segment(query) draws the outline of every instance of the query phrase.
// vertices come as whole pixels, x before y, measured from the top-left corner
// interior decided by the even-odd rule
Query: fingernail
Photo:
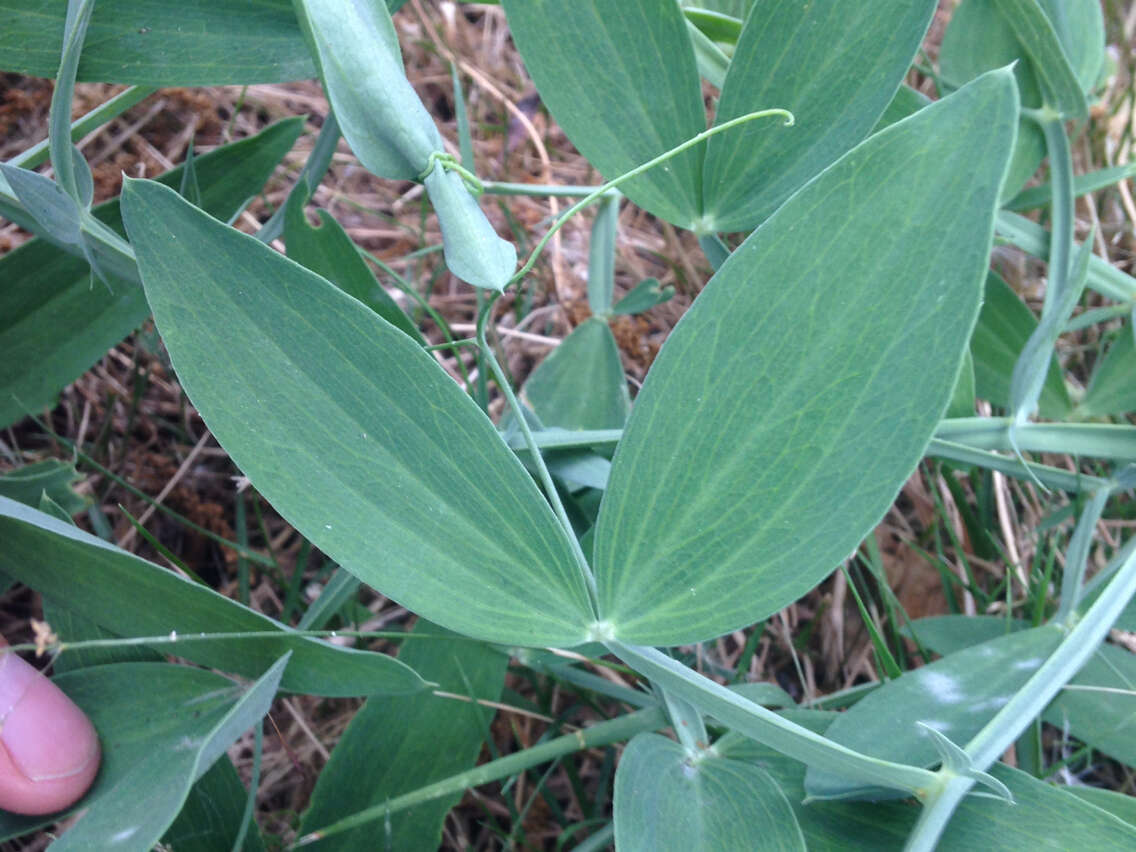
[[[14,765],[25,777],[34,782],[67,778],[84,772],[98,754],[97,738],[91,723],[73,702],[54,684],[16,654],[0,650],[0,740]]]

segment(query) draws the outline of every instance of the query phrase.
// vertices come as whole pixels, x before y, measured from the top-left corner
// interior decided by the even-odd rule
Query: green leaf
[[[494,711],[458,698],[423,693],[415,696],[371,699],[354,716],[320,775],[300,832],[301,836],[362,810],[471,768],[477,760]],[[457,637],[415,640],[413,632],[403,645],[398,657],[448,694],[487,701],[499,700],[509,657],[487,646]],[[456,794],[427,802],[390,818],[387,829],[368,826],[328,838],[318,849],[369,852],[376,849],[434,852],[440,844],[443,820],[461,796]],[[439,628],[421,619],[415,629],[433,636],[447,635]]]
[[[872,132],[877,132],[911,115],[931,103],[930,98],[906,84],[902,84],[897,91],[880,118]]]
[[[676,3],[653,0],[503,0],[513,38],[546,106],[580,152],[610,180],[678,145],[706,129],[706,118],[693,51],[684,16]],[[702,146],[691,149],[619,188],[636,204],[664,220],[686,227],[694,223],[701,210]]]
[[[770,615],[810,589],[847,555],[880,518],[924,451],[950,396],[975,318],[992,232],[994,207],[1017,121],[1015,91],[1009,72],[995,72],[867,140],[797,194],[730,256],[670,336],[652,367],[616,453],[596,535],[595,557],[601,616],[622,641],[656,645],[683,644],[716,636]]]
[[[994,6],[1005,18],[1031,64],[1042,91],[1044,103],[1070,119],[1083,119],[1088,117],[1087,102],[1079,81],[1051,23],[1037,0],[992,0]],[[1074,0],[1082,4],[1087,0]]]
[[[1120,329],[1104,357],[1095,368],[1091,382],[1085,396],[1076,408],[1079,415],[1090,417],[1127,413],[1136,410],[1136,355],[1132,325]]]
[[[555,348],[551,351],[532,373],[524,385],[523,396],[543,424],[549,427],[571,430],[621,429],[631,409],[630,399],[617,345],[606,321],[596,316],[584,321]]]
[[[35,222],[30,228],[61,247],[81,247],[83,240],[81,229],[81,208],[57,183],[36,172],[0,163],[0,177],[6,180],[19,201]]]
[[[1045,711],[1042,719],[1064,730],[1098,750],[1130,766],[1136,766],[1136,739],[1133,735],[1133,723],[1136,719],[1136,653],[1105,642]]]
[[[111,347],[144,322],[150,312],[141,287],[135,282],[111,276],[108,286],[93,286],[87,262],[37,238],[0,259],[0,352],[0,427],[9,425],[28,412],[53,404],[58,392],[92,365]],[[303,129],[303,119],[293,117],[274,124],[257,135],[195,158],[195,169],[201,189],[203,209],[226,221],[248,198],[258,192]],[[92,215],[122,234],[118,200],[95,207]],[[182,172],[180,167],[158,178],[165,185],[179,186]]]
[[[681,0],[681,5],[685,8],[700,8],[708,11],[742,20],[747,16],[757,0]]]
[[[97,3],[89,27],[78,70],[78,80],[144,84],[156,86],[198,86],[266,83],[311,78],[314,72],[289,0],[259,0],[255,3],[231,3],[224,0],[199,0],[189,6],[176,0],[117,0]],[[5,23],[0,35],[0,68],[31,76],[54,77],[59,68],[66,4],[57,0],[0,0],[0,19]]]
[[[968,796],[960,805],[936,849],[940,852],[972,852],[976,849],[1010,852],[1036,848],[1067,849],[1122,849],[1136,844],[1136,830],[1100,809],[1071,799],[1068,789],[1041,782],[1020,771],[998,764],[990,772],[1009,788],[1014,797],[1014,806],[997,799]],[[846,852],[851,849],[862,849],[866,852],[900,852],[920,812],[908,802],[862,802],[814,801],[804,805],[803,766],[753,741],[730,736],[717,745],[722,755],[738,760],[755,761],[777,781],[796,815],[810,850],[817,852]],[[820,732],[836,714],[796,710],[784,714],[795,721]]]
[[[90,501],[76,493],[72,486],[83,478],[77,472],[73,463],[66,463],[52,458],[20,467],[0,476],[0,496],[34,507],[38,507],[41,495],[45,494],[63,509],[67,515],[73,515],[84,510]]]
[[[702,231],[747,231],[766,219],[788,196],[868,135],[894,96],[922,40],[936,6],[935,0],[861,0],[855,3],[818,3],[813,0],[783,0],[757,5],[747,19],[730,66],[714,118],[718,124],[759,109],[780,108],[791,110],[797,122],[790,132],[765,121],[711,138],[707,145],[703,176]]]
[[[287,203],[284,235],[288,257],[328,280],[419,343],[425,345],[421,332],[376,279],[350,238],[339,223],[325,210],[319,210],[320,226],[311,226],[302,212],[306,203],[305,193],[298,192],[291,195]]]
[[[1055,627],[1045,627],[1007,634],[957,652],[886,683],[837,718],[825,732],[826,738],[875,757],[929,767],[939,762],[939,753],[920,723],[934,729],[956,744],[965,744],[993,717],[1059,645],[1064,635]],[[805,785],[810,798],[884,798],[895,794],[887,790],[854,785],[837,776],[809,768]]]
[[[1003,408],[1009,406],[1011,377],[1018,357],[1037,325],[1037,319],[1016,293],[996,272],[987,273],[983,306],[971,340],[970,350],[973,357],[977,396]],[[1054,359],[1050,364],[1039,402],[1039,415],[1051,419],[1065,419],[1072,408],[1059,365]]]
[[[137,646],[71,648],[56,657],[53,663],[53,672],[57,675],[91,666],[125,662],[164,662],[166,657],[151,648]],[[43,617],[55,633],[69,643],[91,640],[120,639],[119,635],[100,626],[96,622],[78,615],[58,605],[54,600],[43,599]]]
[[[1042,719],[1123,763],[1136,766],[1136,743],[1132,736],[1131,725],[1136,716],[1136,655],[1118,646],[1106,643],[1101,645],[1068,685],[1046,709]],[[948,616],[916,621],[913,628],[923,644],[941,654],[954,654],[958,648],[970,648],[986,641],[993,632],[1006,630],[1006,622],[1003,618]]]
[[[1012,28],[996,7],[996,0],[964,0],[954,11],[944,34],[940,54],[940,67],[946,83],[956,88],[986,72],[1015,63],[1014,73],[1023,107],[1037,108],[1041,106],[1040,86],[1033,71],[1032,63],[1026,58]],[[1020,124],[1013,158],[1001,198],[1007,199],[1015,195],[1038,168],[1046,152],[1044,136],[1035,122],[1024,119]]]
[[[654,733],[640,733],[634,737],[625,749],[616,774],[614,805],[615,841],[620,852],[665,852],[669,850],[698,850],[702,852],[746,850],[803,850],[807,847],[788,801],[777,783],[757,765],[703,753],[693,759],[680,744]]]
[[[1111,790],[1084,786],[1070,786],[1065,789],[1070,794],[1110,813],[1123,820],[1131,826],[1136,827],[1136,797]]]
[[[194,781],[201,776],[243,732],[262,718],[268,710],[287,661],[287,655],[271,666],[259,680],[245,687],[211,672],[168,664],[130,663],[93,667],[57,677],[55,681],[90,718],[100,736],[103,764],[92,788],[71,811],[84,810],[83,818],[51,846],[58,851],[101,849],[149,851],[178,814]],[[0,811],[0,840],[20,835],[61,818],[20,817]]]
[[[1017,620],[1009,620],[1001,616],[980,616],[945,615],[927,617],[916,620],[909,629],[918,639],[920,644],[940,655],[946,656],[956,652],[1028,627],[1028,623]]]
[[[615,304],[611,313],[618,315],[631,315],[644,312],[671,299],[675,294],[675,288],[671,285],[662,286],[658,279],[652,277],[644,279]]]
[[[397,36],[387,8],[376,2],[344,3],[339,0],[295,0],[295,12],[309,40],[324,88],[342,132],[362,164],[372,173],[388,179],[416,179],[428,168],[430,154],[444,151],[444,143],[431,117],[406,78]]]
[[[0,531],[6,546],[0,551],[0,571],[39,591],[46,599],[121,636],[160,636],[206,632],[238,633],[279,631],[275,637],[207,642],[194,641],[154,646],[158,649],[210,667],[251,677],[260,673],[285,652],[292,652],[292,661],[281,683],[285,690],[333,696],[354,696],[378,693],[407,695],[424,687],[415,673],[385,655],[347,649],[306,637],[291,636],[284,626],[211,590],[117,548],[81,530],[0,497]]]
[[[517,268],[517,252],[513,244],[499,237],[459,173],[445,169],[439,160],[425,179],[424,183],[437,216],[443,239],[445,261],[448,269],[455,276],[473,286],[502,292]]]
[[[1083,92],[1090,94],[1099,81],[1104,63],[1106,34],[1101,4],[1095,0],[1038,0],[1056,35],[1066,58],[1074,73]]]
[[[224,757],[216,762],[192,787],[181,811],[162,837],[163,845],[174,852],[211,852],[222,849],[233,849],[243,821],[245,800],[248,794],[230,759]],[[254,825],[250,829],[239,852],[262,852],[265,848],[261,835]]]
[[[213,433],[262,494],[309,540],[342,566],[407,607],[459,633],[507,644],[579,644],[594,616],[566,536],[536,486],[480,409],[420,346],[343,292],[260,243],[202,214],[164,186],[133,180],[124,191],[124,213],[151,306],[181,383]]]

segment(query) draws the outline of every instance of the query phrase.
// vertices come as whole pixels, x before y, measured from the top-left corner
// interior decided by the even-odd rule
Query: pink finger
[[[45,814],[64,809],[79,799],[91,785],[98,770],[100,751],[96,732],[84,713],[54,684],[14,653],[3,650],[5,642],[0,638],[0,809],[31,815]]]

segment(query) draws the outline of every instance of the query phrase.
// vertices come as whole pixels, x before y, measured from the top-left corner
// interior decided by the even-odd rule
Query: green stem
[[[975,770],[986,770],[1012,744],[1094,654],[1116,619],[1136,592],[1136,549],[1126,549],[1115,575],[1098,599],[1069,631],[1060,645],[1016,694],[964,748]],[[908,842],[907,850],[932,850],[955,809],[974,782],[973,778],[956,776],[933,792],[926,802],[925,810]]]
[[[589,592],[594,614],[598,619],[598,592],[594,575],[577,538],[546,464],[529,426],[524,412],[487,339],[488,320],[499,294],[494,294],[486,303],[479,316],[477,326],[477,336],[481,350],[518,424],[537,470],[541,482],[558,520],[562,526]]]
[[[552,196],[565,197],[574,197],[589,196],[603,187],[570,185],[551,185],[486,181],[482,181],[483,193],[495,195],[546,197]]]
[[[1083,588],[1090,550],[1096,526],[1102,515],[1106,504],[1113,491],[1112,487],[1105,487],[1089,493],[1090,499],[1083,509],[1067,548],[1065,567],[1063,573],[1059,607],[1053,618],[1054,623],[1065,625],[1073,617],[1083,595]]]
[[[538,765],[578,751],[602,746],[628,739],[641,732],[655,730],[665,726],[667,721],[661,708],[656,706],[631,713],[549,741],[487,763],[359,812],[300,838],[293,848],[304,846],[368,823],[383,819],[392,814],[438,798],[459,794],[468,789],[513,775]]]
[[[905,791],[922,799],[940,784],[938,776],[929,770],[873,758],[838,744],[773,712],[710,680],[653,648],[627,645],[610,640],[607,645],[610,651],[657,684],[680,695],[703,712],[742,734],[767,745],[789,757],[848,779],[876,786]]]
[[[700,133],[673,148],[593,190],[562,214],[539,241],[527,261],[510,280],[510,284],[519,281],[532,269],[544,248],[558,230],[573,216],[608,191],[616,188],[630,180],[713,136],[754,120],[772,116],[779,116],[785,119],[785,126],[792,126],[796,118],[786,109],[774,108],[749,113],[718,125]]]
[[[1061,423],[1026,423],[1016,426],[1014,437],[1018,447],[1023,451],[1046,452],[1108,458],[1124,461],[1136,461],[1136,427],[1129,425]],[[980,449],[1009,451],[1013,450],[1009,433],[1014,421],[1010,418],[985,418],[975,417],[942,420],[934,433],[937,439],[961,443]]]
[[[131,86],[99,106],[72,122],[70,126],[70,140],[76,142],[88,133],[123,113],[154,93],[157,89],[151,87]],[[26,169],[33,169],[49,159],[49,139],[44,139],[9,160],[7,164]]]
[[[1003,210],[996,215],[996,231],[1003,240],[1036,257],[1043,258],[1050,250],[1050,234],[1040,225],[1015,213]],[[1108,298],[1121,302],[1136,302],[1136,279],[1094,254],[1089,260],[1089,272],[1087,285]]]
[[[76,179],[70,131],[71,121],[71,107],[78,64],[90,17],[94,7],[94,0],[69,0],[64,26],[62,53],[49,112],[49,149],[58,185],[72,198],[82,205]]]
[[[298,176],[296,181],[284,202],[278,206],[271,216],[256,232],[255,237],[265,243],[270,243],[283,233],[285,216],[288,203],[294,193],[304,193],[306,198],[310,198],[330,167],[341,134],[339,126],[333,112],[329,111],[325,119],[312,150]]]

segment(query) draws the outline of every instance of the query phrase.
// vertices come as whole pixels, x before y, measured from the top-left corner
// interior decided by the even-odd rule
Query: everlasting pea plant
[[[239,37],[248,66],[225,66],[230,8],[143,4],[70,0],[53,29],[12,5],[0,64],[44,74],[42,52],[62,38],[48,145],[0,166],[0,213],[41,236],[4,258],[0,421],[34,410],[151,312],[182,386],[223,448],[279,513],[342,569],[294,630],[81,531],[46,493],[24,502],[0,496],[0,573],[43,594],[73,665],[57,679],[95,719],[109,759],[79,822],[55,847],[144,849],[198,829],[188,802],[242,792],[224,748],[265,714],[276,692],[371,696],[323,771],[297,842],[325,848],[436,848],[441,818],[462,790],[586,748],[627,740],[614,778],[613,817],[588,842],[621,850],[880,847],[1020,849],[1036,836],[1093,849],[1136,844],[1134,825],[998,759],[1045,719],[1066,719],[1075,735],[1121,762],[1136,763],[1133,745],[1093,719],[1133,711],[1108,692],[1062,692],[1084,666],[1103,658],[1123,686],[1133,660],[1104,639],[1113,625],[1133,627],[1136,557],[1130,540],[1087,580],[1094,530],[1111,497],[1132,488],[1136,433],[1130,423],[1085,422],[1131,411],[1132,320],[1082,399],[1073,401],[1050,361],[1087,286],[1115,304],[1111,319],[1136,306],[1136,282],[1073,241],[1074,195],[1107,181],[1072,175],[1068,122],[1082,122],[1104,67],[1101,8],[1089,0],[963,0],[942,43],[940,97],[932,103],[903,84],[937,5],[933,0],[710,2],[696,9],[672,0],[503,0],[512,36],[550,113],[608,184],[547,189],[581,199],[548,229],[524,263],[484,216],[479,195],[507,189],[479,181],[470,158],[453,155],[406,77],[390,10],[377,0],[266,2]],[[1023,625],[957,616],[912,628],[942,659],[882,683],[842,714],[788,706],[747,685],[722,686],[664,650],[706,642],[769,617],[821,583],[868,535],[923,457],[1019,478],[1080,497],[1050,621]],[[333,111],[286,205],[254,236],[225,225],[298,135],[293,121],[202,156],[158,181],[128,180],[120,201],[93,208],[90,169],[70,140],[150,93],[135,87],[69,127],[75,76],[150,86],[297,79],[316,73]],[[363,262],[333,219],[312,230],[301,213],[341,133],[364,167],[382,178],[422,181],[441,227],[446,267],[484,295],[476,343],[511,411],[502,430],[439,365],[396,302],[357,282]],[[612,655],[651,684],[651,691],[613,695],[637,710],[475,768],[486,719],[450,716],[428,689],[432,683],[474,698],[499,697],[507,651],[529,661],[540,647]],[[663,346],[632,406],[606,318],[666,299],[655,281],[614,304],[610,267],[620,194],[658,218],[696,233],[716,272]],[[543,246],[569,216],[597,204],[588,295],[593,313],[528,380],[522,405],[497,360],[489,322],[499,292],[524,292]],[[323,643],[316,633],[359,580],[433,623],[398,658]],[[1048,259],[1045,309],[1014,339],[991,306],[1029,312],[988,267],[995,237]],[[1092,476],[1026,459],[1047,450],[1100,459]],[[248,812],[234,814],[224,844],[261,848]],[[175,54],[161,44],[184,15],[202,23]],[[1051,232],[1016,214],[1034,199],[1050,211]],[[0,815],[6,837],[35,829],[33,819]],[[130,719],[159,694],[161,723]],[[1021,189],[1048,155],[1050,184]],[[718,90],[708,130],[702,80]],[[1006,414],[974,418],[976,395]],[[29,170],[49,155],[56,181]],[[208,668],[168,665],[155,650]],[[288,258],[267,245],[282,234]]]

